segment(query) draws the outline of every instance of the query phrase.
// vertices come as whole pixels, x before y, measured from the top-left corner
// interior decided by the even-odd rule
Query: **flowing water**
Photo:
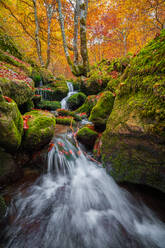
[[[74,91],[74,90],[73,86],[71,82],[67,82],[67,84],[69,91],[67,95],[63,100],[62,98],[61,104],[61,108],[64,109],[68,109],[67,105],[67,101],[69,97],[77,93],[77,91]]]
[[[36,93],[36,94],[41,95],[43,100],[46,100],[51,101],[52,100],[51,93],[50,95],[49,91],[41,89],[42,88],[37,88]]]
[[[48,154],[48,166],[47,173],[39,178],[36,183],[27,190],[19,194],[13,201],[9,210],[12,219],[6,231],[6,243],[5,248],[165,248],[165,224],[160,221],[151,210],[150,210],[143,204],[138,202],[126,191],[120,188],[110,176],[106,172],[102,166],[90,160],[84,155],[82,149],[76,148],[70,134],[64,134],[55,139],[53,148]]]

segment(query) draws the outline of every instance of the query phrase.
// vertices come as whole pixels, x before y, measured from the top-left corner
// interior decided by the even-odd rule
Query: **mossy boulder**
[[[89,149],[93,149],[93,147],[98,136],[98,133],[96,131],[92,130],[91,129],[87,127],[84,127],[80,129],[77,134],[77,138],[85,147]]]
[[[36,94],[37,94],[41,95],[43,100],[56,101],[60,101],[65,97],[67,96],[68,90],[68,89],[66,81],[62,80],[64,81],[57,80],[55,81],[50,84],[44,85],[46,86],[41,87],[36,90]]]
[[[94,124],[96,129],[100,131],[101,131],[105,130],[106,124],[109,116],[112,111],[115,97],[114,97],[113,93],[109,92],[110,91],[106,91],[104,92],[103,92],[97,103],[92,110],[90,115],[89,120]]]
[[[113,110],[108,120],[106,130],[102,139],[103,144],[102,149],[102,156],[103,160],[109,169],[112,176],[118,181],[126,181],[136,183],[145,184],[159,189],[165,192],[165,145],[164,147],[165,139],[165,75],[164,77],[165,60],[163,55],[165,50],[165,30],[160,35],[153,40],[134,57],[125,71],[120,80],[117,97],[116,97]]]
[[[34,95],[34,91],[32,86],[28,83],[24,81],[18,80],[11,80],[7,78],[0,78],[0,86],[2,89],[4,95],[9,97],[13,99],[17,104],[19,106],[20,106],[25,103],[32,99]]]
[[[84,104],[77,109],[76,108],[76,113],[87,113],[85,114],[89,117],[90,114],[92,109],[96,104],[98,100],[98,99],[97,95],[90,95],[92,96],[88,96],[85,101]]]
[[[72,116],[72,118],[66,117],[56,117],[56,123],[58,124],[72,126],[70,125],[75,126],[76,126],[76,122]]]
[[[163,136],[160,137],[151,133],[150,128],[151,123],[143,121],[139,118],[139,113],[135,110],[130,111],[128,103],[126,99],[122,101],[118,99],[115,100],[114,108],[109,118],[106,126],[106,130],[103,134],[102,139],[102,159],[105,164],[107,169],[117,182],[121,182],[125,182],[124,181],[133,183],[144,184],[154,187],[165,192],[165,147],[163,143]]]
[[[81,91],[87,95],[94,95],[98,94],[98,93],[106,88],[107,84],[109,81],[111,77],[111,76],[107,74],[107,71],[96,69],[95,70],[91,70],[91,71],[88,78],[82,78],[80,84],[80,91]]]
[[[27,129],[25,130],[22,145],[22,149],[26,150],[27,151],[39,150],[40,148],[50,142],[50,141],[54,134],[55,124],[56,123],[54,115],[53,116],[50,112],[39,110],[34,110],[30,112],[29,112],[24,115],[24,119],[28,118],[27,125]]]
[[[52,110],[52,111],[60,108],[61,107],[61,103],[57,101],[45,101],[43,100],[38,103],[36,105],[37,108],[45,110]]]
[[[20,112],[18,108],[16,103],[11,99],[10,98],[2,99],[1,97],[0,104],[0,145],[8,151],[14,152],[15,151],[18,149],[21,143],[23,130],[23,120]]]
[[[80,92],[81,93],[77,93],[73,95],[68,98],[67,103],[68,108],[72,110],[76,110],[78,108],[85,102],[86,96],[84,93]]]
[[[57,109],[57,116],[62,116],[69,117],[67,116],[72,117],[73,117],[75,121],[81,121],[82,119],[79,115],[71,111],[63,109]]]

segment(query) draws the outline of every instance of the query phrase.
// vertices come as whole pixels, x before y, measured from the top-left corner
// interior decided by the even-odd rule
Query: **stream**
[[[55,138],[53,148],[48,154],[48,166],[47,173],[43,175],[29,188],[25,192],[20,192],[12,202],[9,212],[12,217],[10,223],[5,232],[6,242],[5,248],[27,248],[31,247],[36,248],[119,248],[165,248],[165,224],[160,221],[151,210],[142,203],[138,203],[126,190],[120,188],[101,166],[86,157],[81,149],[74,146],[71,134],[66,133]]]
[[[24,190],[19,192],[12,200],[8,211],[9,221],[8,225],[4,231],[5,248],[165,248],[165,224],[143,203],[138,201],[126,190],[118,186],[111,176],[107,174],[102,165],[90,160],[87,156],[85,156],[83,150],[75,145],[72,133],[67,132],[56,136],[53,140],[53,145],[48,154],[48,159],[47,172],[42,175],[29,187]]]

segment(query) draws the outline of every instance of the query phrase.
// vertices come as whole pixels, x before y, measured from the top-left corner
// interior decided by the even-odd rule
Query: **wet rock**
[[[98,133],[93,130],[91,130],[91,129],[87,127],[84,127],[80,129],[77,134],[77,138],[86,148],[91,149],[92,149],[96,140],[98,136]]]
[[[163,57],[165,45],[165,31],[163,30],[160,36],[153,40],[134,57],[125,71],[120,80],[121,82],[119,86],[113,109],[106,126],[106,130],[103,135],[102,142],[102,158],[107,168],[115,179],[116,180],[121,182],[125,181],[152,186],[165,192],[165,120],[165,103],[164,99],[165,93],[165,78],[164,74],[165,62]]]
[[[80,92],[80,93],[75,94],[69,97],[68,101],[67,99],[67,104],[69,108],[69,109],[74,110],[76,110],[78,108],[85,102],[86,96],[84,93]]]
[[[17,165],[12,155],[6,152],[1,148],[0,149],[0,186],[2,186],[7,185],[16,181],[21,177],[22,173],[20,167],[18,166]]]

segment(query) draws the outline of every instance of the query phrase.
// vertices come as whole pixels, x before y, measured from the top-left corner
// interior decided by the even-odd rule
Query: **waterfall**
[[[62,98],[61,105],[62,110],[63,109],[67,109],[68,108],[67,105],[67,101],[70,96],[76,94],[77,92],[78,91],[74,91],[73,84],[71,82],[67,82],[67,84],[69,91],[67,95],[63,100]]]
[[[29,189],[18,195],[10,209],[11,215],[14,218],[6,231],[6,236],[7,244],[4,248],[20,248],[24,247],[43,248],[165,248],[165,224],[158,220],[154,213],[146,207],[143,203],[139,203],[126,191],[120,188],[101,166],[87,158],[80,149],[75,146],[70,136],[66,134],[55,139],[53,147],[48,154],[48,169],[46,174],[40,177],[40,179]]]
[[[41,78],[39,85],[41,88],[43,86],[43,82]]]
[[[36,91],[36,94],[41,95],[43,100],[46,100],[51,101],[52,100],[51,93],[52,92],[49,92],[43,89],[38,88]]]

